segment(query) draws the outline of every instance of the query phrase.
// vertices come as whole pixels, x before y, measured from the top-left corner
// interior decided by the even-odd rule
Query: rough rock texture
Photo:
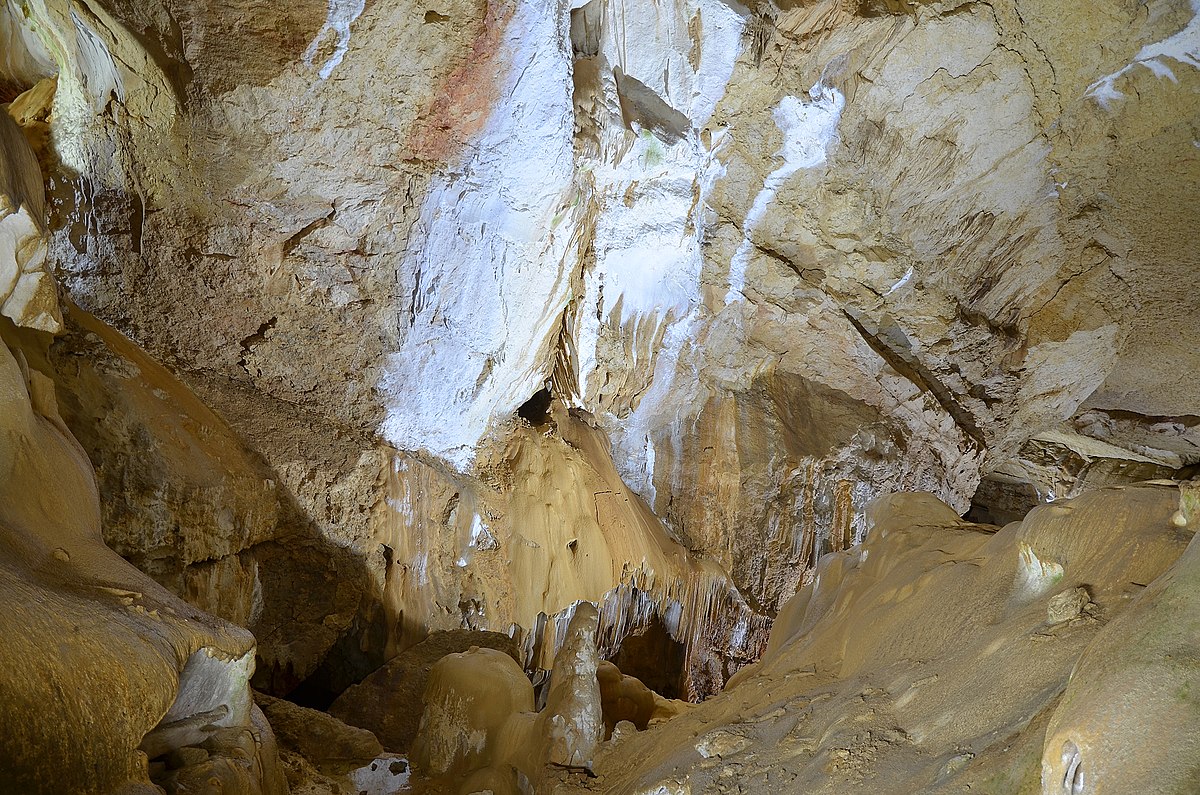
[[[62,321],[53,284],[30,255],[43,242],[37,234],[43,224],[40,177],[30,146],[8,116],[0,113],[0,207],[9,211],[0,223],[25,217],[29,224],[3,230],[10,247],[0,249],[0,272],[21,274],[5,298],[0,327],[0,589],[5,608],[0,628],[4,637],[0,713],[6,731],[0,747],[0,790],[27,793],[194,792],[198,789],[265,795],[287,793],[271,729],[251,700],[248,681],[256,666],[252,634],[186,604],[106,547],[101,534],[102,509],[94,468],[61,417],[46,331],[58,330]],[[42,287],[27,291],[27,276]]]
[[[20,326],[54,332],[60,330],[62,320],[57,298],[57,287],[47,260],[47,247],[45,200],[40,168],[20,129],[7,114],[0,114],[0,312]]]
[[[285,530],[249,551],[231,543],[228,515],[179,500],[204,480],[164,459],[163,480],[105,462],[109,440],[87,447],[102,474],[130,476],[130,516],[158,515],[144,558],[177,592],[256,627],[265,653],[259,684],[321,702],[435,628],[513,630],[529,643],[528,667],[547,668],[565,609],[579,598],[601,603],[601,651],[618,654],[624,637],[655,622],[684,650],[680,691],[703,696],[761,650],[769,619],[812,574],[819,556],[862,540],[867,501],[895,489],[928,489],[957,510],[1003,521],[1055,496],[1177,471],[1200,461],[1196,272],[1200,31],[1194,5],[1173,0],[1103,0],[1070,8],[1045,0],[772,3],[461,0],[309,0],[275,5],[234,0],[7,0],[0,8],[0,91],[45,166],[49,218],[34,220],[19,201],[0,209],[0,244],[20,253],[0,277],[5,312],[58,322],[39,307],[49,288],[40,248],[73,301],[163,362],[261,458],[278,498],[226,495],[248,513],[232,523],[254,539],[272,510]],[[324,596],[326,624],[265,597],[282,583]],[[186,529],[194,520],[224,557],[195,561]],[[544,400],[574,423],[544,421]],[[106,532],[119,539],[125,518],[115,509]],[[255,620],[254,582],[263,582],[264,612]],[[109,432],[131,433],[138,425],[117,419]]]
[[[409,770],[407,760],[396,754],[385,753],[378,739],[369,731],[347,725],[323,712],[298,706],[290,702],[256,693],[255,700],[277,736],[281,762],[292,795],[323,795],[342,792],[387,795],[408,791]]]
[[[510,743],[515,747],[532,740],[528,730],[530,721],[521,721],[519,716],[532,714],[534,707],[534,690],[518,664],[501,651],[474,647],[465,652],[447,655],[433,667],[424,697],[421,725],[412,753],[414,767],[421,776],[450,784],[464,781],[473,774],[490,775],[508,791],[515,787],[514,771],[501,743]]]
[[[560,776],[555,792],[668,793],[782,792],[787,793],[904,792],[1097,793],[1138,791],[1188,793],[1196,789],[1195,700],[1189,696],[1196,674],[1194,619],[1194,524],[1173,521],[1181,493],[1173,484],[1100,490],[1038,508],[1023,521],[1001,528],[963,522],[930,495],[893,495],[877,506],[866,544],[822,559],[815,583],[802,589],[781,612],[762,662],[742,671],[724,692],[665,724],[604,744],[593,768],[596,778]],[[1090,601],[1069,620],[1049,620],[1047,606],[1085,587]]]
[[[498,633],[461,630],[435,632],[423,641],[403,651],[359,683],[348,688],[329,707],[329,713],[351,725],[371,731],[389,751],[403,753],[408,751],[419,727],[422,711],[421,707],[432,666],[448,654],[467,652],[472,647],[493,649],[507,654],[517,662],[523,661],[517,642],[508,636]]]
[[[572,615],[566,608],[581,598],[600,605],[600,651],[606,656],[621,655],[625,639],[649,627],[661,627],[668,641],[683,651],[665,662],[679,667],[664,674],[679,684],[679,691],[696,698],[716,691],[736,668],[757,656],[765,642],[767,622],[751,610],[722,569],[693,555],[665,531],[661,522],[622,480],[613,463],[604,435],[558,405],[536,426],[520,425],[482,484],[466,477],[448,475],[408,455],[394,454],[387,481],[387,524],[382,535],[391,564],[387,572],[385,603],[400,619],[397,642],[404,646],[428,628],[449,629],[457,626],[523,628],[526,667],[548,670]]]
[[[344,772],[361,767],[382,755],[383,749],[378,740],[370,731],[347,725],[326,713],[298,706],[287,701],[255,693],[255,700],[272,726],[280,747],[297,753],[324,772]]]
[[[0,753],[0,780],[7,791],[105,793],[124,786],[148,788],[151,780],[173,793],[215,776],[231,791],[274,793],[287,791],[276,767],[274,739],[250,700],[248,680],[254,669],[254,640],[249,633],[189,607],[105,547],[100,535],[100,506],[91,465],[57,413],[53,381],[43,372],[46,340],[17,330],[7,319],[0,328],[0,391],[4,396],[0,459],[4,492],[0,497],[0,544],[4,545],[5,667],[0,704],[7,731]]]
[[[50,355],[64,419],[96,467],[103,508],[102,525],[106,543],[160,583],[203,609],[253,631],[258,639],[259,670],[256,681],[285,694],[317,671],[334,645],[367,646],[367,652],[336,654],[344,670],[322,670],[319,676],[331,686],[344,687],[381,662],[387,633],[377,631],[372,641],[368,622],[382,586],[367,570],[367,563],[322,535],[272,469],[184,385],[131,341],[76,306],[68,307],[65,331],[51,346]]]
[[[575,609],[565,637],[555,659],[544,711],[543,732],[546,739],[545,763],[572,768],[590,768],[597,745],[603,738],[604,726],[595,639],[597,633],[599,617],[595,607],[589,603],[581,603]]]

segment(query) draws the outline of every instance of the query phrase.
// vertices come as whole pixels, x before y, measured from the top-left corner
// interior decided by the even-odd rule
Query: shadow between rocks
[[[263,407],[266,398],[248,387],[231,384],[214,387],[214,379],[186,384],[114,329],[70,305],[64,334],[54,341],[50,354],[62,416],[94,465],[101,497],[104,541],[127,560],[191,604],[251,631],[258,641],[256,670],[250,683],[258,690],[322,709],[344,690],[384,663],[388,631],[381,590],[361,543],[340,545],[327,537],[261,450],[263,435],[280,437],[273,425],[288,424],[292,434],[315,448],[339,449],[358,462],[371,439],[355,439],[354,452],[346,451],[347,438],[328,446],[331,429],[291,404]],[[269,450],[275,461],[292,465],[307,460],[299,447],[293,451]],[[363,522],[372,506],[362,503],[352,511]],[[218,404],[233,418],[229,423],[208,406]],[[246,423],[259,426],[260,434],[244,434]],[[368,501],[371,483],[355,491]],[[260,404],[251,411],[237,411],[252,400]],[[263,423],[263,412],[279,414],[288,413]]]

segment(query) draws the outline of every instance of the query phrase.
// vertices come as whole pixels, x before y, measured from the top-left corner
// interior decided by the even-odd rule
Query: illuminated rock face
[[[719,792],[726,783],[778,792],[849,793],[869,786],[885,792],[1103,793],[1136,790],[1181,793],[1195,790],[1198,751],[1194,730],[1197,705],[1188,695],[1196,683],[1194,514],[1182,525],[1174,520],[1181,494],[1175,483],[1100,490],[1033,510],[1024,521],[1002,528],[965,522],[929,494],[897,494],[882,499],[873,513],[874,526],[863,546],[823,558],[815,582],[790,599],[773,628],[770,646],[759,663],[741,671],[726,691],[646,734],[621,735],[601,749],[593,769],[600,786],[564,786],[558,792]],[[1029,576],[1032,562],[1053,576]],[[1077,609],[1062,611],[1068,595]]]
[[[0,313],[22,326],[52,332],[60,331],[62,320],[58,305],[56,284],[47,262],[47,237],[45,229],[45,203],[38,164],[20,129],[8,115],[0,115],[0,245]]]
[[[1183,3],[1102,1],[1074,11],[1043,0],[991,3],[834,2],[732,5],[715,0],[644,3],[300,0],[281,5],[154,0],[140,3],[37,1],[0,9],[0,91],[45,168],[49,200],[0,171],[14,200],[0,207],[0,312],[31,327],[58,329],[47,263],[81,313],[51,351],[68,425],[97,467],[106,541],[173,591],[258,634],[260,686],[327,698],[433,629],[513,631],[531,668],[548,668],[575,601],[599,603],[600,653],[620,654],[627,636],[655,631],[679,647],[678,693],[705,696],[764,648],[770,619],[813,575],[819,558],[862,540],[872,497],[911,488],[996,520],[1022,516],[1031,505],[1099,486],[1173,473],[1200,460],[1196,290],[1197,61],[1195,9]],[[154,451],[131,465],[126,450]]]
[[[561,647],[555,657],[544,709],[534,712],[534,690],[518,664],[500,650],[475,648],[443,657],[431,670],[423,701],[424,709],[412,754],[417,781],[431,787],[449,786],[453,792],[530,792],[530,785],[539,786],[548,770],[589,770],[605,729],[595,641],[599,616],[594,606],[585,601],[575,606]]]
[[[0,569],[4,676],[0,678],[0,717],[7,728],[0,749],[0,790],[25,793],[192,792],[286,793],[271,730],[251,700],[249,681],[255,667],[254,638],[249,632],[204,613],[171,594],[104,545],[100,528],[102,511],[92,464],[63,421],[47,352],[50,330],[57,330],[61,318],[53,285],[36,312],[12,303],[22,296],[19,288],[8,297],[0,324]],[[0,176],[0,204],[19,214],[39,210],[40,178],[28,144],[6,115],[0,118]],[[29,271],[20,259],[37,235],[0,254]],[[41,215],[31,214],[33,231],[41,228]],[[14,186],[30,189],[23,196]]]

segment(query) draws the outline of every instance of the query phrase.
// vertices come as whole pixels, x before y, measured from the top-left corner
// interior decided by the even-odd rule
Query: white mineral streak
[[[470,531],[471,539],[468,547],[489,550],[497,549],[499,545],[495,537],[490,531],[488,526],[476,512],[473,516]]]
[[[729,4],[710,0],[669,0],[661,3],[608,2],[606,6],[602,52],[608,62],[641,82],[672,107],[687,116],[696,130],[707,123],[725,90],[741,47],[741,36],[745,21]],[[699,40],[694,42],[688,26],[698,19]],[[697,68],[692,67],[692,59],[698,56]]]
[[[1108,109],[1113,101],[1125,98],[1123,94],[1115,88],[1115,81],[1139,65],[1146,67],[1158,78],[1167,78],[1175,82],[1176,78],[1168,62],[1172,60],[1200,69],[1200,0],[1190,0],[1194,16],[1184,28],[1164,40],[1146,45],[1138,53],[1130,64],[1093,82],[1088,88],[1084,95],[1095,99],[1103,108]]]
[[[617,457],[623,478],[635,490],[653,500],[654,433],[664,423],[674,422],[676,411],[660,416],[665,400],[687,404],[679,389],[697,389],[693,381],[675,388],[676,371],[685,346],[699,332],[700,282],[704,264],[703,239],[712,212],[707,197],[725,170],[718,156],[727,138],[724,129],[713,130],[707,147],[698,132],[708,121],[725,90],[739,52],[744,18],[723,2],[678,0],[666,3],[608,4],[599,47],[607,62],[640,82],[689,120],[693,128],[675,143],[665,143],[646,129],[630,147],[603,146],[601,152],[620,155],[588,164],[600,209],[592,239],[596,266],[585,273],[583,306],[573,330],[577,354],[578,403],[594,409],[600,400],[597,354],[602,328],[625,328],[634,365],[654,371],[653,380],[634,413],[613,426],[623,453]]]
[[[59,329],[58,320],[48,313],[37,309],[36,294],[47,289],[52,297],[54,289],[42,283],[52,279],[46,267],[47,245],[41,229],[25,207],[11,214],[5,213],[6,196],[0,195],[0,312],[22,325],[53,332]]]
[[[303,58],[305,64],[311,67],[321,45],[331,33],[336,39],[334,52],[329,56],[319,70],[319,76],[321,80],[327,79],[341,62],[348,50],[352,23],[363,13],[365,6],[365,0],[329,0],[329,4],[326,21],[305,51]]]
[[[890,287],[884,294],[885,297],[908,285],[911,281],[914,275],[914,268],[909,266],[902,278]]]
[[[650,479],[647,485],[649,492],[649,505],[655,505],[657,494],[653,482],[653,474],[655,470],[655,451],[652,439],[647,434],[645,446],[645,471]]]
[[[552,0],[521,0],[502,41],[508,69],[495,106],[484,130],[458,163],[434,179],[411,238],[420,243],[408,251],[401,265],[402,278],[415,279],[411,306],[402,308],[400,350],[389,357],[382,386],[388,411],[380,432],[397,448],[429,451],[463,471],[472,464],[476,447],[496,418],[509,415],[541,386],[548,373],[548,347],[568,296],[570,224],[554,230],[552,221],[572,183],[572,89],[566,6]]]
[[[593,242],[597,266],[585,274],[584,304],[597,310],[581,313],[576,334],[579,363],[579,393],[585,404],[592,398],[591,379],[597,370],[596,353],[601,328],[608,324],[625,325],[649,316],[661,322],[674,322],[698,303],[700,278],[703,265],[702,241],[707,193],[723,169],[717,159],[692,135],[668,147],[648,132],[642,134],[618,163],[596,165],[593,170],[598,190],[604,193],[602,214],[598,217]],[[622,197],[632,189],[637,193],[628,207]],[[638,352],[640,340],[633,339],[633,349]],[[698,189],[701,201],[694,200]]]
[[[353,783],[356,792],[366,792],[372,795],[398,795],[412,791],[409,784],[410,774],[406,760],[396,755],[388,754],[375,759],[369,764],[354,770],[348,775]],[[392,773],[393,767],[400,772]]]
[[[726,304],[741,300],[745,282],[746,269],[753,246],[750,237],[783,183],[798,170],[815,167],[825,162],[827,150],[835,135],[845,99],[841,92],[818,81],[809,91],[811,102],[804,102],[796,97],[785,96],[773,112],[775,122],[783,136],[783,146],[775,156],[784,158],[783,164],[768,175],[762,188],[756,196],[743,224],[743,239],[732,259],[729,280],[729,290],[725,299]]]
[[[91,99],[95,110],[100,111],[112,95],[123,102],[125,95],[125,90],[115,62],[107,47],[93,30],[84,23],[73,9],[70,14],[74,26],[79,70],[81,80]]]
[[[655,456],[646,457],[646,448],[638,442],[657,434],[666,435],[673,448],[671,459],[678,469],[682,460],[682,443],[685,430],[679,423],[679,412],[671,406],[696,406],[701,389],[698,368],[688,349],[689,343],[699,335],[703,321],[697,308],[692,308],[684,318],[669,327],[657,352],[653,380],[636,408],[613,433],[613,448],[622,452],[614,458],[623,481],[653,507],[657,492],[654,486]],[[682,365],[690,370],[683,378],[679,374]],[[675,483],[679,472],[671,472],[670,482]]]

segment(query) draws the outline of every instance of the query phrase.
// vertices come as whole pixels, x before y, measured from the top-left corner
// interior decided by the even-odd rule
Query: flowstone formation
[[[760,662],[740,672],[721,694],[645,734],[623,735],[601,747],[590,778],[562,776],[553,792],[674,793],[794,792],[799,793],[895,792],[1090,793],[1189,793],[1200,787],[1199,706],[1193,695],[1197,675],[1195,554],[1197,513],[1182,513],[1180,485],[1167,482],[1096,491],[1035,509],[1022,521],[1002,528],[965,522],[930,494],[896,494],[874,503],[871,531],[862,547],[823,557],[816,580],[789,601],[772,631],[770,646]]]
[[[417,781],[434,792],[468,793],[490,791],[499,795],[512,795],[540,788],[547,769],[589,770],[605,728],[595,638],[599,623],[596,608],[588,602],[576,605],[563,643],[556,656],[543,710],[534,712],[534,689],[514,660],[498,650],[473,647],[464,653],[446,655],[433,667],[424,696],[424,711],[412,755]]]
[[[0,253],[0,272],[22,272],[5,301],[0,333],[0,590],[5,608],[0,619],[4,676],[0,678],[0,718],[6,726],[0,748],[0,790],[16,793],[179,793],[211,791],[280,795],[287,792],[270,727],[252,700],[248,681],[255,667],[255,643],[251,633],[200,611],[170,593],[105,546],[101,533],[101,503],[91,462],[62,419],[49,354],[50,332],[62,328],[55,290],[28,289],[29,280],[43,286],[48,273],[29,267],[44,248],[41,184],[36,162],[21,132],[8,116],[0,113],[0,206],[22,221],[6,239],[17,245]]]

